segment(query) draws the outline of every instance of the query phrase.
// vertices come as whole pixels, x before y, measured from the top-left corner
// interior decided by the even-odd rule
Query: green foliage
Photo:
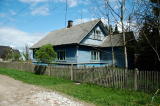
[[[157,24],[158,26],[158,24],[154,18],[155,17],[152,17],[146,16],[145,22],[140,30],[138,41],[138,52],[139,56],[138,61],[138,68],[142,70],[159,70],[160,66],[160,61],[158,59],[157,55],[153,49],[154,48],[158,54],[159,56],[160,54],[160,43],[159,30]]]
[[[57,56],[56,52],[54,50],[52,45],[50,44],[48,44],[43,46],[38,50],[36,51],[35,55],[36,59],[40,62],[49,63],[54,60]]]
[[[140,26],[139,32],[138,45],[137,50],[138,58],[136,63],[139,70],[159,70],[160,68],[160,29],[159,24],[160,26],[159,16],[158,18],[160,9],[157,8],[159,0],[149,0],[147,4],[144,0],[142,3],[144,4],[144,7],[140,9],[138,14],[141,14],[139,15],[138,15],[137,22]],[[143,9],[143,12],[139,12],[142,11]]]
[[[19,52],[13,52],[12,55],[12,59],[15,61],[19,61],[19,60],[21,56]]]
[[[19,61],[19,60],[21,56],[18,50],[8,49],[6,49],[4,55],[2,55],[2,58],[5,60],[9,60],[10,59],[14,61]]]
[[[43,75],[36,75],[28,72],[18,71],[20,70],[8,69],[0,68],[0,74],[8,75],[9,76],[27,83],[37,85],[61,92],[72,96],[81,100],[82,100],[93,103],[100,106],[145,106],[159,106],[160,102],[160,96],[157,96],[151,105],[151,101],[152,95],[141,92],[130,91],[117,89],[100,87],[100,86],[88,84],[75,84],[75,83],[68,80],[66,80],[58,78],[51,77]]]
[[[3,52],[5,52],[2,56],[3,59],[6,60],[13,58],[12,57],[12,53],[11,49],[7,49]]]

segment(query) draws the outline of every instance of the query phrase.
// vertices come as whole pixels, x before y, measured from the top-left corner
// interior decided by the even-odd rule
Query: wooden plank
[[[135,70],[134,73],[134,89],[136,92],[137,88],[137,76],[138,70]]]
[[[70,68],[71,80],[73,81],[74,80],[73,77],[73,64],[71,64]]]
[[[116,69],[114,75],[115,73],[115,87],[118,88],[118,86],[117,81],[118,83],[117,78],[117,71]]]
[[[147,87],[148,85],[147,81],[147,77],[149,73],[148,74],[146,70],[144,71],[145,83],[145,91],[148,91]]]
[[[159,87],[159,82],[158,78],[159,74],[157,70],[156,75],[156,83],[158,89]]]

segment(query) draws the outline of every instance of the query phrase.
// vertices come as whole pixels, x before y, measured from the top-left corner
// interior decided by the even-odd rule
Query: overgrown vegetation
[[[137,50],[137,54],[139,54],[137,61],[137,66],[139,70],[159,70],[160,68],[160,0],[152,0],[144,1],[146,0],[141,0],[138,5],[141,5],[141,8],[143,5],[143,8],[138,9],[135,13],[137,14],[133,17],[136,17],[136,26],[138,29],[139,35],[137,41],[138,45]]]
[[[75,84],[75,83],[68,80],[66,80],[58,78],[51,77],[43,75],[37,75],[27,72],[11,69],[0,68],[0,74],[8,75],[9,76],[14,78],[15,79],[20,80],[26,83],[37,85],[44,87],[61,92],[72,96],[81,100],[82,100],[93,103],[97,105],[104,106],[110,105],[115,106],[139,106],[143,105],[158,106],[160,103],[160,96],[156,96],[151,104],[152,97],[153,95],[140,92],[130,91],[122,90],[118,89],[106,88],[95,85],[87,84]]]
[[[2,49],[3,52],[1,56],[2,59],[5,60],[19,61],[19,60],[21,56],[19,51],[11,48],[10,47],[6,47],[6,49],[5,47],[3,51]]]
[[[46,44],[48,45],[42,45],[44,46],[40,47],[40,49],[36,51],[36,55],[35,53],[36,58],[39,62],[48,63],[52,62],[57,56],[56,52],[54,50],[52,45],[50,44]]]

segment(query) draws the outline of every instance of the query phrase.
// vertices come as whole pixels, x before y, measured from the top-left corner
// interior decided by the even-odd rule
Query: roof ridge
[[[95,21],[99,21],[97,23],[102,19],[95,19],[93,20],[82,23],[71,26],[73,27],[68,28],[66,27],[58,29],[51,31],[52,32],[61,30],[70,29],[74,27],[80,26],[81,25],[90,23]],[[49,31],[49,33],[50,33],[50,32]]]

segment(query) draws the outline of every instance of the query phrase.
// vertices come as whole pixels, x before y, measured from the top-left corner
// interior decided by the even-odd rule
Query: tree
[[[19,61],[21,56],[19,51],[17,50],[13,50],[12,55],[12,60],[17,61]]]
[[[25,52],[23,52],[23,57],[24,57],[26,61],[30,60],[29,49],[28,45],[25,45]]]
[[[95,1],[94,3],[96,4],[97,8],[95,9],[97,12],[96,16],[104,17],[104,18],[108,20],[108,26],[112,25],[116,25],[120,26],[121,31],[123,35],[123,44],[124,50],[123,48],[124,52],[125,66],[126,70],[128,67],[128,57],[127,59],[128,55],[126,45],[127,42],[125,38],[126,38],[125,32],[126,32],[128,28],[127,27],[129,27],[130,30],[130,26],[131,25],[128,26],[127,25],[123,23],[128,21],[126,20],[128,20],[130,16],[130,23],[131,24],[131,16],[133,15],[134,11],[134,5],[130,5],[130,4],[134,4],[134,0],[128,1],[130,0],[114,0],[114,4],[112,1],[113,0],[93,0]],[[114,50],[112,50],[112,64],[114,63],[113,61]],[[110,40],[112,49],[115,47],[112,44],[112,39]],[[117,28],[114,34],[117,34],[118,32],[118,26]],[[129,7],[129,11],[126,12],[127,9],[128,11],[127,7]],[[125,5],[129,5],[130,6],[125,6]]]
[[[56,52],[54,50],[52,45],[50,44],[48,44],[43,46],[38,50],[36,51],[35,56],[36,58],[39,62],[48,63],[52,62],[54,59],[55,61],[55,59],[57,56]]]
[[[2,56],[3,59],[6,60],[19,61],[19,60],[21,56],[19,51],[11,48],[5,50],[3,55]]]
[[[137,31],[139,32],[138,37],[138,45],[137,52],[139,55],[137,63],[138,68],[141,70],[156,70],[160,68],[160,38],[159,29],[160,23],[159,18],[156,18],[160,15],[155,14],[154,9],[156,5],[155,4],[159,2],[154,2],[159,0],[148,0],[147,2],[142,0],[141,1],[139,4],[139,5],[144,8],[139,8],[136,12],[135,10],[135,15]],[[159,9],[156,6],[157,10]]]
[[[10,47],[9,49],[5,49],[5,50],[2,56],[3,59],[6,60],[12,59],[12,49]]]
[[[160,4],[160,0],[149,0],[153,3],[157,5],[153,7],[153,9],[154,15],[158,17],[159,15],[160,17],[160,8],[158,7]]]
[[[113,34],[119,34],[118,27],[116,23],[115,28]]]

